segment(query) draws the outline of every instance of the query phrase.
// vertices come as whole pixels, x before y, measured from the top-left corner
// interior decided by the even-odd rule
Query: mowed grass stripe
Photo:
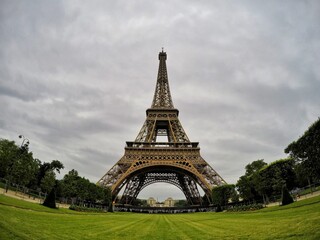
[[[184,239],[186,240],[191,239],[192,236],[189,234],[187,232],[181,217],[181,214],[177,214],[175,218],[172,218],[172,215],[163,215],[164,221],[166,224],[167,225],[164,230],[164,235],[163,233],[160,239]]]
[[[92,230],[90,230],[90,234],[86,235],[85,236],[89,239],[95,237],[99,238],[101,237],[102,238],[106,236],[110,236],[111,239],[129,239],[128,236],[130,234],[134,234],[134,229],[136,225],[142,224],[146,220],[144,219],[136,219],[138,218],[133,219],[129,218],[125,219],[123,215],[120,219],[119,217],[118,219],[116,215],[112,217],[110,216],[102,216],[102,218],[98,221],[94,218],[91,219],[92,222],[91,222],[90,226],[86,225]],[[126,229],[126,232],[121,230]]]
[[[76,212],[65,209],[51,210],[40,205],[16,200],[0,195],[0,201],[8,205],[0,205],[0,239],[99,239],[220,239],[320,239],[320,196],[283,207],[275,207],[254,212],[232,213],[201,213],[179,214],[148,214],[126,213],[103,213],[97,214]]]
[[[187,229],[190,229],[191,233],[195,232],[199,233],[192,239],[218,239],[231,237],[231,239],[240,237],[239,232],[238,224],[225,224],[229,219],[224,217],[227,213],[198,213],[193,217],[190,215],[186,216],[183,222],[188,226]],[[236,220],[235,223],[239,223],[239,220]],[[211,214],[212,218],[208,218]],[[204,221],[201,219],[205,219]]]
[[[6,219],[1,219],[1,226],[2,230],[13,233],[18,232],[17,237],[23,239],[92,239],[93,237],[106,236],[110,236],[114,238],[123,237],[132,234],[132,229],[137,226],[141,226],[147,219],[143,218],[139,220],[135,217],[131,219],[130,216],[120,216],[116,214],[84,215],[62,214],[41,212],[9,207],[5,207],[8,209],[1,209],[1,216],[7,215]]]
[[[259,212],[253,213],[220,213],[212,215],[212,218],[205,218],[205,221],[201,221],[198,227],[210,233],[208,239],[230,238],[232,239],[245,238],[243,239],[254,237],[257,239],[277,239],[281,238],[286,239],[289,233],[295,232],[298,234],[299,230],[297,227],[299,220],[303,219],[303,215],[298,214],[298,218],[290,216],[289,214],[284,213],[283,215],[279,214],[269,214],[267,215]],[[196,226],[199,222],[195,219],[187,222],[190,226]]]

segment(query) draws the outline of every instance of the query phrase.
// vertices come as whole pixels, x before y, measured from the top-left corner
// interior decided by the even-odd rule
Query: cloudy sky
[[[123,156],[125,142],[134,140],[145,119],[145,110],[151,106],[158,68],[158,54],[163,46],[168,55],[167,63],[171,92],[174,104],[180,111],[180,120],[191,141],[199,141],[202,157],[229,183],[235,183],[244,172],[244,167],[253,160],[264,159],[267,163],[286,157],[283,150],[290,143],[298,138],[320,115],[320,1],[186,1],[181,0],[159,1],[28,1],[0,0],[0,137],[22,143],[17,135],[22,134],[30,140],[30,149],[36,158],[46,162],[57,159],[65,164],[64,174],[73,169],[93,182],[97,181]],[[177,188],[164,184],[152,184],[138,196],[144,198],[152,196],[160,199],[183,196]]]

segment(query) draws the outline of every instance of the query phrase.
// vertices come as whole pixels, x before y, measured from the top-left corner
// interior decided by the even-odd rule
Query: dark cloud
[[[320,4],[316,1],[269,1],[265,2],[249,1],[214,1],[184,2],[176,0],[157,2],[138,1],[134,3],[123,1],[106,2],[102,1],[87,2],[67,1],[2,1],[0,9],[0,100],[2,104],[0,120],[0,137],[19,141],[18,135],[23,134],[29,138],[34,155],[43,161],[59,159],[66,165],[65,173],[73,168],[92,181],[96,181],[122,157],[126,141],[134,140],[145,119],[145,110],[151,105],[158,67],[157,53],[164,47],[168,54],[167,62],[171,91],[175,107],[180,110],[180,119],[190,139],[200,142],[202,155],[228,182],[233,183],[243,174],[245,165],[257,159],[264,159],[269,162],[285,157],[283,150],[290,142],[296,139],[319,117],[320,87],[320,74],[319,65],[320,47],[319,40]],[[165,186],[160,184],[145,189],[140,196],[156,195]],[[178,196],[182,193],[172,191],[171,196]],[[160,194],[154,197],[166,198]]]

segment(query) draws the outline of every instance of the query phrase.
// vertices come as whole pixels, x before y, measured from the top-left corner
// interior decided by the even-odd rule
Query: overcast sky
[[[22,134],[30,140],[30,150],[44,163],[58,158],[65,165],[64,174],[73,169],[93,182],[97,181],[124,155],[125,141],[134,141],[145,119],[145,110],[151,106],[155,87],[158,67],[158,54],[162,46],[167,53],[167,65],[171,92],[174,104],[180,111],[180,120],[191,141],[200,142],[201,156],[229,183],[235,183],[244,172],[245,165],[255,160],[264,158],[267,163],[286,157],[284,148],[299,137],[320,116],[320,1],[187,1],[183,0],[157,1],[30,1],[0,0],[0,137],[22,143],[17,135]],[[162,200],[168,197],[181,198],[182,194],[178,188],[165,184],[152,184],[138,195],[144,199],[152,196]]]

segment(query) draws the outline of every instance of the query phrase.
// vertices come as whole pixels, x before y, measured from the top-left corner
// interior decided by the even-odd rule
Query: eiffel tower
[[[184,194],[187,200],[190,205],[204,205],[212,203],[211,198],[211,191],[214,186],[219,186],[226,183],[220,175],[201,157],[198,142],[191,142],[184,130],[178,118],[179,110],[174,107],[170,92],[166,63],[167,53],[162,50],[159,54],[159,66],[156,86],[153,101],[151,107],[146,110],[146,119],[134,142],[126,142],[125,152],[122,158],[98,181],[98,185],[111,187],[113,198],[114,200],[125,185],[124,191],[120,200],[119,204],[132,204],[142,190],[146,187],[154,183],[161,182],[172,184],[179,188]],[[205,193],[205,197],[202,197],[198,189],[199,185]],[[168,139],[164,142],[156,141],[158,137]]]

